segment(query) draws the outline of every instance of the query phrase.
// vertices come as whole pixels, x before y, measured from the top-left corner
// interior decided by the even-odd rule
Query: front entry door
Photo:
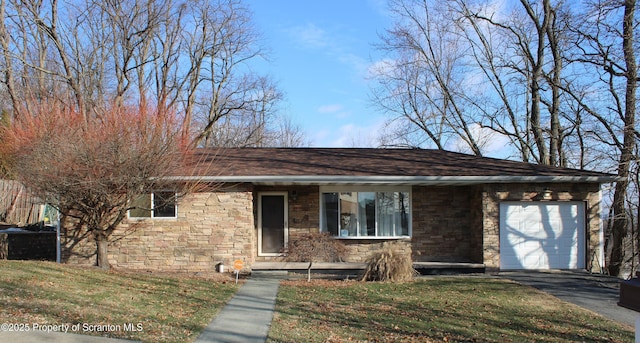
[[[287,244],[288,233],[287,220],[288,213],[287,208],[287,192],[266,192],[259,195],[259,215],[258,242],[259,248],[258,252],[260,256],[278,256],[282,254]]]

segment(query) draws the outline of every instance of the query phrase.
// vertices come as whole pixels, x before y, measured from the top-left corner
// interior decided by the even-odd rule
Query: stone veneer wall
[[[600,236],[600,219],[599,215],[600,205],[600,184],[583,183],[585,184],[495,184],[485,185],[482,194],[483,218],[483,250],[484,262],[488,270],[497,270],[500,266],[500,236],[499,227],[500,203],[504,201],[583,201],[587,204],[585,210],[586,220],[586,241],[587,257],[586,266],[588,270],[599,271],[600,267],[593,259],[594,255],[599,252]],[[541,199],[545,189],[551,190],[551,199]]]
[[[135,231],[109,248],[110,261],[114,266],[132,269],[154,269],[167,271],[206,272],[214,271],[217,264],[221,262],[228,266],[233,264],[234,260],[239,259],[250,265],[255,259],[256,238],[254,233],[253,196],[250,187],[241,187],[194,193],[188,195],[178,202],[178,219],[130,220],[123,225],[124,229],[135,227]]]
[[[67,216],[61,216],[61,261],[64,263],[80,265],[88,265],[93,266],[97,265],[96,250],[97,249],[93,235],[73,217]]]
[[[256,259],[256,241],[253,212],[253,194],[251,185],[241,185],[230,188],[213,189],[189,194],[179,200],[177,206],[177,218],[139,219],[129,219],[124,221],[108,250],[109,261],[114,268],[184,272],[215,272],[216,265],[221,262],[228,266],[236,259],[243,260],[248,267]],[[95,264],[95,246],[91,237],[86,237],[66,253],[66,261],[70,263]],[[93,253],[87,256],[87,252]]]

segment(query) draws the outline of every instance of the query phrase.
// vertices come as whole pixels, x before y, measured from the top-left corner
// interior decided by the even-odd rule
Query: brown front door
[[[282,254],[286,246],[288,233],[287,220],[287,193],[283,192],[266,192],[259,195],[259,228],[258,232],[259,238],[259,255],[264,256],[277,256]]]

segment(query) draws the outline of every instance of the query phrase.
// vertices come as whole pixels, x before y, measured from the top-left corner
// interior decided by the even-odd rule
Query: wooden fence
[[[42,213],[44,207],[42,202],[36,197],[29,193],[27,189],[20,183],[16,181],[0,179],[0,221],[9,224],[23,226],[40,222]]]

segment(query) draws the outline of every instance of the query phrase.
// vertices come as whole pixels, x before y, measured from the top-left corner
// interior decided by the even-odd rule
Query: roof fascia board
[[[183,181],[250,183],[291,184],[310,184],[319,185],[342,184],[401,184],[424,185],[453,184],[511,183],[563,183],[567,182],[604,183],[616,182],[620,178],[616,176],[319,176],[315,175],[309,176],[285,176],[175,176],[162,178],[166,180]]]

